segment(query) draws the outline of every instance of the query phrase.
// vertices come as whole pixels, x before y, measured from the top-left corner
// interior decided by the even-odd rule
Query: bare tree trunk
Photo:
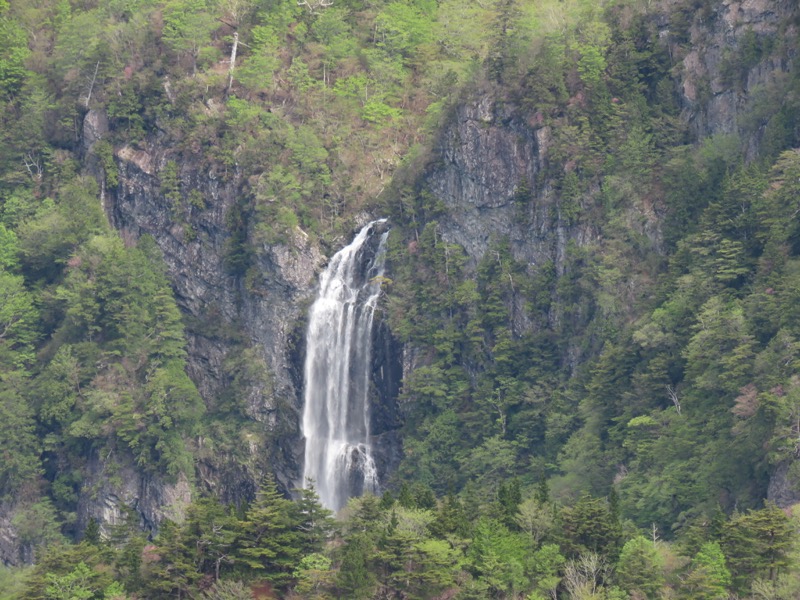
[[[93,88],[95,84],[100,62],[101,61],[97,61],[95,68],[84,103],[85,108],[89,109],[89,105],[93,91]]]
[[[674,405],[679,416],[681,413],[681,406],[677,392],[677,390],[671,385],[667,385],[666,387],[668,394]]]
[[[227,90],[228,95],[232,87],[235,64],[239,41],[238,32],[233,32],[233,43],[231,51],[230,59],[229,74],[229,80]]]

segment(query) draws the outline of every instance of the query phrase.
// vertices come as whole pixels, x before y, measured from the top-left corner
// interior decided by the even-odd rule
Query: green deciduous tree
[[[25,67],[25,62],[30,53],[27,43],[27,36],[23,28],[8,15],[8,2],[0,7],[0,44],[4,49],[3,55],[0,59],[0,98],[6,99],[17,92],[28,72]]]
[[[527,572],[534,584],[535,589],[541,596],[548,597],[552,597],[561,581],[561,577],[560,572],[566,561],[556,544],[544,544],[531,555],[526,566]]]
[[[32,356],[33,343],[36,337],[35,326],[37,315],[32,296],[25,287],[23,278],[7,271],[4,267],[0,266],[0,373],[8,371],[21,367],[30,361]]]
[[[332,568],[332,563],[331,559],[320,553],[312,553],[303,557],[300,561],[297,568],[294,573],[294,578],[298,581],[295,590],[306,598],[314,599],[327,597],[327,589],[332,586],[336,573]]]

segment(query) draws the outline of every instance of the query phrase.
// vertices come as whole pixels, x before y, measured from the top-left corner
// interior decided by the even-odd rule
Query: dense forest
[[[796,59],[800,11],[789,2],[682,0],[0,0],[0,465],[0,599],[272,598],[496,599],[792,599],[800,597],[800,71]],[[248,332],[245,309],[232,318],[211,302],[198,317],[172,262],[182,252],[217,252],[237,303],[282,301],[265,270],[281,248],[287,265],[315,252],[333,254],[361,223],[386,216],[392,228],[378,317],[404,351],[397,431],[403,448],[380,496],[355,498],[336,516],[321,505],[313,487],[281,475],[298,431],[296,399],[285,393],[270,351],[293,357],[301,348],[262,349]],[[121,216],[149,186],[161,212],[135,231]],[[501,189],[475,175],[477,162],[495,166],[503,153],[507,164],[525,163]],[[467,184],[482,187],[495,204],[476,208]],[[127,502],[121,491],[132,478],[143,483],[137,502]],[[217,376],[203,378],[201,352]]]

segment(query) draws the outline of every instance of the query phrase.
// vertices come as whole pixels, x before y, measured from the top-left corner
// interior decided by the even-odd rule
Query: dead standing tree
[[[329,7],[333,5],[333,0],[298,0],[298,6],[302,6],[307,7],[312,14],[317,14],[323,9]]]

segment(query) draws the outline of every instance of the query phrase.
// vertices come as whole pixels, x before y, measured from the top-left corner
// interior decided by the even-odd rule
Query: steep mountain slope
[[[132,508],[148,529],[205,493],[236,504],[252,499],[262,472],[273,471],[284,490],[298,484],[301,449],[299,418],[304,315],[326,255],[331,255],[369,217],[391,216],[390,268],[375,347],[375,430],[384,435],[385,484],[422,483],[441,495],[453,490],[478,507],[516,476],[526,491],[547,479],[557,498],[619,493],[625,518],[679,533],[717,508],[758,507],[767,493],[785,507],[797,501],[793,454],[796,326],[793,322],[796,258],[792,177],[798,140],[797,8],[789,1],[562,3],[346,2],[330,7],[276,2],[177,2],[0,4],[3,38],[12,49],[0,72],[5,103],[0,266],[16,301],[1,305],[22,328],[1,340],[3,410],[12,426],[0,435],[0,449],[25,448],[2,472],[0,560],[11,563],[30,561],[34,550],[66,534],[78,537],[94,518],[108,531]],[[151,282],[138,298],[123,294],[126,272]],[[244,44],[234,70],[226,63],[235,31]],[[161,315],[152,332],[134,328],[141,314]],[[162,330],[169,330],[170,350],[160,349]],[[180,308],[185,334],[172,313]],[[175,296],[165,297],[165,275]]]

